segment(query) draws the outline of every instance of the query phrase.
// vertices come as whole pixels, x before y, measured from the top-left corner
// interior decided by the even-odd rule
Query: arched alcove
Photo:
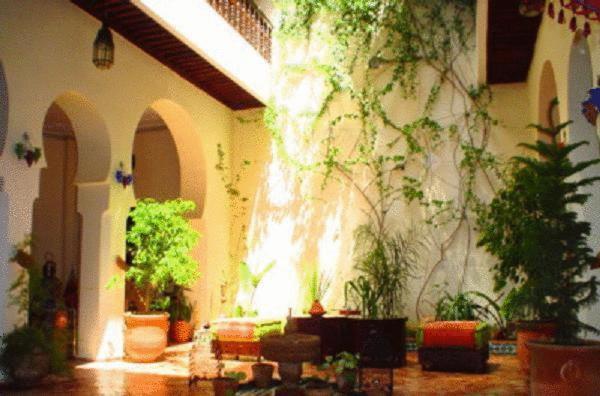
[[[560,122],[559,106],[553,106],[553,102],[557,97],[557,88],[554,70],[551,61],[546,61],[543,66],[539,84],[539,98],[538,119],[538,123],[544,127],[548,127],[552,125],[558,125]],[[544,134],[538,132],[538,139],[543,141],[550,142],[550,137]]]
[[[168,162],[168,166],[171,171],[169,177],[173,179],[178,177],[178,181],[169,180],[164,195],[171,197],[178,190],[178,197],[184,199],[191,200],[196,203],[198,209],[192,214],[192,218],[201,218],[204,209],[206,192],[206,173],[204,153],[199,132],[195,129],[193,121],[185,109],[172,101],[165,99],[161,99],[152,103],[140,118],[142,127],[145,119],[150,130],[155,128],[159,130],[158,135],[152,135],[152,132],[146,132],[149,140],[155,138],[167,144],[162,150],[162,155],[171,153]],[[141,158],[136,155],[135,162],[135,173],[140,173],[139,177],[146,177],[141,172],[140,168],[145,166],[140,162]],[[173,143],[177,157],[179,175],[175,169],[173,150],[171,145]],[[161,165],[158,163],[153,163],[153,168]],[[136,144],[134,140],[134,153],[136,150]],[[136,190],[136,199],[140,196]]]
[[[3,66],[0,60],[0,155],[2,155],[5,147],[8,130],[8,90]]]
[[[80,229],[81,223],[77,209],[77,188],[75,184],[78,156],[77,144],[71,122],[66,114],[57,104],[53,103],[47,111],[42,132],[43,136],[43,149],[46,167],[40,170],[39,194],[34,204],[32,234],[34,238],[33,253],[37,263],[43,264],[47,256],[55,261],[57,265],[57,276],[64,286],[72,272],[79,274],[80,254]]]
[[[180,167],[180,161],[172,134],[168,127],[158,113],[149,108],[142,115],[135,134],[133,148],[132,167],[135,182],[134,186],[135,199],[151,198],[159,201],[172,200],[180,197],[181,190]]]
[[[104,122],[94,105],[85,98],[79,94],[74,92],[67,92],[57,97],[54,102],[57,105],[62,109],[70,121],[77,141],[78,151],[78,161],[76,183],[83,183],[102,182],[107,180],[109,176],[111,163],[111,145],[108,131]]]
[[[581,34],[577,34],[571,49],[569,61],[568,92],[568,101],[569,117],[573,122],[570,127],[568,139],[570,143],[585,141],[590,142],[571,153],[571,159],[577,162],[600,158],[600,146],[596,128],[588,122],[581,112],[582,107],[581,103],[587,98],[588,92],[593,86],[593,72],[590,51],[587,40]],[[582,193],[590,194],[589,200],[579,211],[580,217],[591,223],[591,232],[588,242],[596,255],[600,250],[600,183],[582,188]],[[582,312],[580,317],[584,322],[589,323],[597,327],[600,326],[600,303]],[[580,173],[577,178],[586,178],[600,175],[600,165],[595,165]]]
[[[105,330],[105,318],[100,316],[103,305],[110,303],[100,298],[106,284],[105,269],[109,263],[107,255],[110,250],[110,239],[106,237],[110,230],[110,223],[104,220],[109,209],[111,157],[110,137],[103,118],[92,103],[80,94],[71,91],[60,94],[49,104],[42,127],[43,154],[45,166],[40,172],[39,195],[34,203],[33,213],[32,236],[34,243],[33,253],[41,266],[47,257],[56,262],[57,277],[64,295],[65,286],[70,283],[70,293],[74,300],[74,321],[77,325],[77,356],[93,359],[97,358],[100,347],[98,338]],[[67,302],[58,300],[58,304]]]

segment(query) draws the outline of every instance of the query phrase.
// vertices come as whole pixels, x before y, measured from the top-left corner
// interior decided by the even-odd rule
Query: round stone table
[[[277,362],[280,377],[285,386],[294,386],[298,384],[302,375],[302,363],[317,360],[320,356],[320,336],[295,333],[291,334],[266,336],[261,339],[261,350],[262,354],[266,359]]]

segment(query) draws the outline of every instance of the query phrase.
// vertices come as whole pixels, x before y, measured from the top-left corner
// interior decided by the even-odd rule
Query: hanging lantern
[[[101,70],[108,69],[114,64],[114,44],[111,31],[110,30],[105,22],[103,22],[102,26],[98,32],[93,47],[93,62],[96,67]]]
[[[523,16],[532,18],[537,17],[542,14],[545,8],[545,0],[521,0],[519,6],[519,13]]]

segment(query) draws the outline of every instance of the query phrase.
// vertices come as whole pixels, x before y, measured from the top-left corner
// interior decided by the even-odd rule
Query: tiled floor
[[[81,363],[74,368],[73,378],[38,388],[19,392],[0,390],[1,395],[141,395],[212,395],[209,384],[200,384],[188,389],[187,374],[187,346],[170,347],[164,362],[142,365],[123,362]],[[408,366],[395,371],[395,388],[394,395],[528,395],[527,380],[519,371],[516,358],[512,356],[491,356],[489,373],[484,375],[422,372],[415,353],[408,353]],[[243,370],[249,373],[251,362],[227,361],[227,370]],[[314,372],[314,368],[309,366],[305,370],[308,375]]]

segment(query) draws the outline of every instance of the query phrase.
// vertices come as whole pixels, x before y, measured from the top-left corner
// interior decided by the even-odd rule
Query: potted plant
[[[344,351],[335,356],[327,356],[324,363],[321,368],[326,369],[333,368],[336,376],[336,383],[339,391],[344,392],[350,392],[355,388],[357,380],[357,375],[359,360],[359,355]]]
[[[274,370],[274,366],[270,364],[261,362],[259,357],[259,361],[251,366],[253,378],[255,385],[259,388],[268,388],[271,384]]]
[[[45,328],[33,326],[30,321],[29,324],[17,327],[12,331],[3,335],[0,340],[0,370],[10,381],[14,387],[26,387],[35,386],[50,373],[61,374],[69,370],[67,362],[60,331],[51,327]],[[41,285],[41,271],[33,264],[20,273],[19,277],[12,283],[9,292],[9,305],[16,306],[19,314],[28,313],[34,316],[40,316],[41,312],[33,312],[40,309],[39,302],[44,291]]]
[[[193,306],[188,300],[185,295],[182,288],[176,287],[176,291],[173,297],[170,298],[169,314],[170,324],[169,333],[171,340],[177,343],[184,343],[190,341],[192,337],[193,329],[191,322]]]
[[[534,145],[522,145],[538,154],[540,158],[514,157],[515,165],[506,187],[500,191],[482,220],[483,230],[480,243],[500,260],[494,268],[496,288],[501,289],[512,284],[513,288],[508,295],[506,304],[513,312],[530,314],[530,318],[552,322],[555,329],[553,342],[545,344],[529,342],[531,353],[531,388],[533,394],[545,394],[551,390],[553,394],[594,394],[600,386],[600,346],[578,339],[581,331],[599,332],[595,328],[579,321],[578,314],[581,309],[597,302],[600,283],[595,277],[587,277],[587,272],[596,260],[586,242],[590,232],[590,223],[579,219],[575,209],[587,201],[588,195],[580,193],[580,187],[599,181],[600,177],[577,179],[576,175],[590,166],[600,163],[600,159],[573,164],[569,158],[571,153],[586,142],[565,145],[557,141],[560,130],[566,127],[566,123],[553,128],[538,128],[552,137],[550,144],[539,141]]]
[[[304,282],[307,286],[306,291],[305,304],[309,306],[308,313],[313,317],[318,317],[323,316],[326,312],[321,302],[325,294],[331,283],[330,279],[319,271],[317,268],[309,271]]]
[[[362,318],[350,318],[354,351],[359,353],[363,351],[366,342],[372,334],[387,338],[393,349],[394,360],[393,367],[400,367],[406,365],[406,318],[402,316],[404,305],[404,292],[406,291],[408,279],[412,277],[416,268],[418,256],[417,250],[418,240],[412,231],[406,234],[381,232],[374,226],[369,224],[359,227],[355,233],[355,268],[359,274],[355,279],[346,282],[345,289],[346,307],[351,300],[358,306],[362,314]]]
[[[196,209],[193,202],[179,199],[160,203],[150,199],[146,199],[138,202],[131,214],[132,225],[127,234],[131,257],[131,265],[126,269],[125,277],[135,285],[142,306],[140,312],[126,312],[125,317],[126,332],[125,337],[125,352],[128,359],[137,362],[152,362],[161,357],[167,344],[168,313],[164,312],[168,308],[170,300],[166,293],[171,287],[190,287],[199,278],[198,263],[190,256],[190,252],[197,242],[199,235],[190,225],[184,215]]]
[[[219,361],[217,365],[217,376],[212,380],[213,388],[215,396],[234,396],[238,389],[240,381],[243,381],[246,377],[245,373],[241,372],[225,372],[225,375],[223,376],[223,371],[224,365],[220,359],[218,359]]]
[[[15,387],[28,387],[36,385],[50,373],[50,351],[48,340],[45,336],[42,330],[28,326],[24,326],[15,329],[11,332],[4,335],[1,340],[2,346],[0,353],[0,369],[4,375],[8,376]]]
[[[452,296],[448,291],[443,291],[435,306],[436,320],[441,321],[474,321],[472,320],[484,321],[493,326],[494,332],[493,339],[507,339],[510,332],[509,325],[498,302],[484,293],[477,291],[473,291],[459,292]]]

